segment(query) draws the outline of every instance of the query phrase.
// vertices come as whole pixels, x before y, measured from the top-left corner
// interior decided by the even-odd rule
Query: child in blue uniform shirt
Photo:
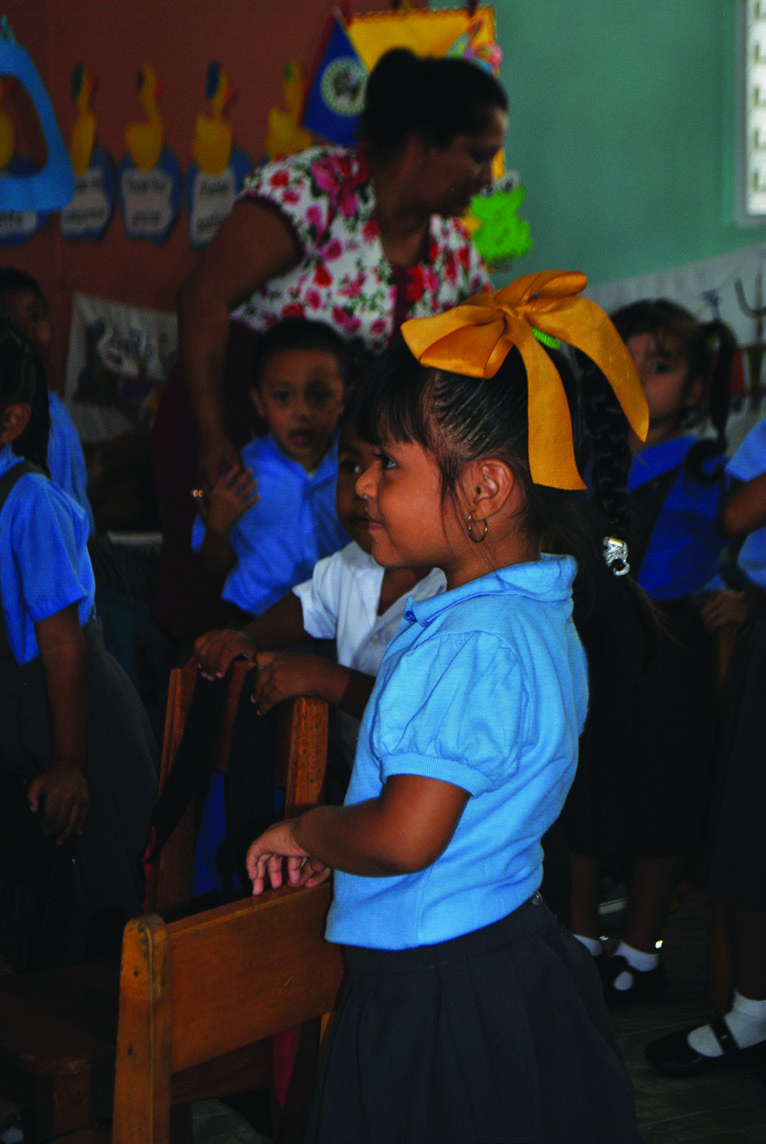
[[[363,720],[351,782],[344,807],[323,807],[271,828],[251,845],[247,860],[255,894],[283,882],[316,885],[335,870],[335,892],[326,936],[344,944],[348,971],[309,1120],[307,1140],[348,1144],[460,1140],[475,1144],[638,1141],[630,1086],[603,1003],[592,961],[549,912],[538,891],[542,875],[541,836],[557,815],[573,776],[587,699],[586,660],[572,621],[573,558],[540,555],[542,530],[571,518],[571,499],[564,490],[583,487],[575,463],[568,400],[576,385],[563,357],[538,342],[564,336],[609,372],[610,383],[638,434],[646,432],[646,407],[630,360],[608,319],[591,301],[576,297],[586,283],[583,275],[552,272],[526,276],[500,292],[478,296],[441,316],[404,323],[405,344],[385,352],[362,384],[356,419],[361,435],[374,443],[375,463],[358,478],[357,490],[366,500],[374,558],[385,567],[441,567],[448,583],[445,594],[408,605],[399,632],[387,649]],[[625,565],[625,502],[618,475],[628,467],[625,423],[601,374],[594,374],[582,392],[593,420],[619,428],[612,450],[597,449],[594,483],[610,507],[605,557],[619,571]]]
[[[336,454],[335,433],[343,406],[348,378],[347,354],[342,339],[323,323],[293,320],[277,324],[259,343],[251,400],[268,428],[268,437],[255,439],[242,450],[242,465],[222,475],[207,498],[200,498],[200,516],[194,523],[192,542],[212,571],[226,575],[222,596],[245,618],[260,613],[298,582],[309,576],[317,560],[341,548],[348,540],[335,511]]]
[[[40,357],[46,374],[50,375],[50,361],[53,333],[47,301],[37,281],[23,271],[8,267],[0,268],[0,311],[31,344]],[[52,480],[75,500],[86,513],[90,536],[95,532],[94,518],[87,494],[87,472],[82,448],[78,434],[63,402],[53,390],[49,390],[50,429],[47,456],[47,466]]]
[[[259,342],[251,399],[269,429],[268,437],[255,439],[242,450],[242,466],[221,476],[207,499],[200,499],[200,517],[195,521],[192,540],[211,570],[226,575],[222,596],[232,607],[231,622],[236,628],[270,607],[295,585],[309,577],[317,561],[343,547],[349,539],[336,514],[335,499],[337,472],[337,426],[343,409],[348,381],[348,358],[343,340],[325,323],[289,319],[272,328]],[[196,897],[225,888],[217,866],[218,847],[226,835],[222,775],[216,775],[211,782],[198,837],[193,882]]]
[[[84,512],[44,474],[48,425],[48,397],[42,365],[28,343],[6,324],[0,326],[0,747],[4,846],[9,836],[23,839],[15,854],[4,856],[0,886],[3,954],[16,969],[63,959],[76,961],[88,956],[116,956],[123,924],[141,909],[141,885],[138,867],[156,794],[156,748],[145,711],[129,680],[104,649],[94,610],[94,578],[87,552],[88,525]],[[53,844],[70,846],[71,900],[53,935],[66,939],[61,949],[40,948],[40,930],[49,892],[43,880],[31,885],[25,874],[26,861],[37,862],[48,838],[48,865],[52,865]]]
[[[726,429],[735,338],[722,321],[702,323],[678,304],[662,299],[636,301],[611,315],[634,360],[649,406],[650,426],[645,444],[636,439],[628,482],[631,519],[630,541],[632,574],[663,617],[652,652],[646,656],[628,649],[628,639],[614,634],[625,621],[624,609],[608,618],[602,642],[587,637],[591,686],[591,705],[576,778],[563,819],[572,852],[572,930],[598,960],[609,1005],[614,1007],[650,998],[664,988],[664,971],[657,944],[683,862],[698,849],[713,770],[715,746],[715,663],[712,645],[696,599],[716,574],[720,555],[729,541],[717,526],[727,485],[725,470]],[[599,860],[606,855],[630,860],[628,907],[614,956],[604,957],[598,913]],[[702,437],[686,430],[689,418],[701,412],[708,414],[716,436]],[[614,644],[621,645],[629,670],[614,671]]]

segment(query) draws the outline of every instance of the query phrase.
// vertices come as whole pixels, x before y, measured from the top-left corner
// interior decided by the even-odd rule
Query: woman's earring
[[[479,544],[485,540],[488,532],[488,523],[485,517],[481,522],[473,520],[472,514],[469,514],[466,522],[468,535],[473,542]],[[479,533],[475,531],[480,522],[483,526],[483,532]]]

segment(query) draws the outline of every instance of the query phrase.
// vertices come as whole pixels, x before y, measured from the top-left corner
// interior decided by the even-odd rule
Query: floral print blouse
[[[384,254],[377,220],[374,190],[365,149],[314,148],[262,165],[248,177],[241,197],[262,199],[275,207],[291,226],[303,256],[299,265],[284,275],[272,278],[232,315],[255,329],[267,329],[283,318],[300,317],[325,321],[351,340],[376,353],[384,349],[403,319],[437,314],[472,295],[491,288],[488,273],[462,222],[433,215],[430,220],[429,260],[408,268],[392,265]]]

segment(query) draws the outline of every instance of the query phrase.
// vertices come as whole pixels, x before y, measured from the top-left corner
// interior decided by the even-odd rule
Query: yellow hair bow
[[[513,345],[521,352],[528,378],[528,449],[531,477],[535,483],[565,489],[585,488],[575,464],[570,414],[563,385],[553,362],[533,333],[533,329],[580,348],[604,372],[635,434],[644,441],[648,428],[648,409],[631,356],[608,316],[599,306],[585,297],[576,297],[588,283],[585,275],[577,272],[547,271],[522,276],[502,290],[475,295],[456,307],[438,316],[410,320],[401,325],[405,342],[421,364],[468,376],[489,378],[494,376]]]

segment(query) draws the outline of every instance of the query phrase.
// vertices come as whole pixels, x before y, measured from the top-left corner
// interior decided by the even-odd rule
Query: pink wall
[[[107,149],[117,164],[125,153],[124,127],[143,117],[134,80],[141,64],[152,65],[165,88],[159,105],[166,132],[165,142],[185,170],[190,160],[195,117],[205,109],[204,88],[208,62],[221,61],[240,95],[230,111],[236,143],[257,159],[262,153],[270,107],[282,105],[282,69],[288,58],[295,57],[309,72],[334,0],[130,0],[5,0],[4,6],[17,40],[31,55],[51,97],[64,138],[67,142],[76,116],[69,89],[71,69],[80,62],[99,77],[92,104],[98,123],[98,143]],[[152,308],[173,310],[176,290],[197,257],[188,242],[185,213],[181,213],[166,243],[161,246],[127,241],[118,207],[103,239],[98,244],[63,242],[55,215],[40,232],[19,247],[0,250],[1,261],[27,270],[39,280],[50,300],[57,336],[56,355],[60,375],[51,379],[58,388],[62,383],[73,290]],[[354,0],[354,12],[386,8],[383,0]]]

